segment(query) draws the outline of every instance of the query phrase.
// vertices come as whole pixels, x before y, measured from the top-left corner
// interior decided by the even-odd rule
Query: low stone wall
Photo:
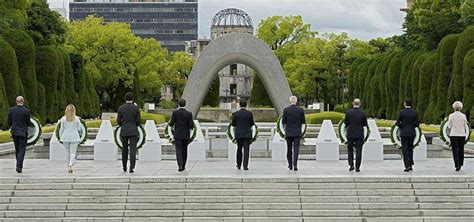
[[[197,119],[213,121],[214,122],[229,122],[232,111],[227,109],[211,108],[201,108],[198,114]],[[276,110],[272,108],[251,108],[250,110],[252,111],[254,116],[254,120],[260,122],[268,122],[275,121],[278,117]],[[170,117],[174,109],[156,109],[154,110],[150,110],[147,112],[153,113],[162,114]],[[309,109],[305,109],[305,113],[308,114],[312,113],[316,113],[320,110]]]

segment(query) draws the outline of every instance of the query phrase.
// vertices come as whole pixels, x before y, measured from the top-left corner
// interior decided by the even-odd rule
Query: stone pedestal
[[[53,133],[53,134],[50,141],[49,148],[49,158],[50,160],[61,161],[65,161],[66,159],[66,154],[67,156],[64,146],[58,140],[54,132]]]
[[[316,160],[321,161],[338,161],[340,157],[339,156],[339,140],[336,135],[335,130],[330,120],[324,120],[318,136],[316,140]]]
[[[206,142],[203,135],[200,124],[198,120],[194,120],[194,123],[196,127],[197,133],[196,137],[193,142],[189,144],[188,149],[188,161],[205,161],[206,159]]]
[[[369,126],[370,132],[371,132],[367,141],[364,145],[363,147],[362,154],[362,160],[365,161],[382,161],[383,159],[383,141],[377,126],[375,120],[371,119],[367,121]]]
[[[229,142],[227,148],[228,146],[228,160],[231,161],[236,161],[237,148],[237,144],[235,144],[230,141]]]
[[[421,141],[419,145],[414,149],[413,154],[413,160],[416,161],[422,161],[427,160],[427,142],[425,137],[422,133],[421,137]]]
[[[103,120],[99,129],[98,133],[94,142],[94,160],[99,161],[116,161],[118,154],[118,148],[114,141],[114,133],[112,125],[109,120]]]
[[[287,151],[287,145],[285,139],[281,137],[279,133],[277,132],[275,132],[270,144],[270,148],[272,152],[272,161],[287,161],[286,155]]]
[[[146,138],[144,146],[139,150],[139,160],[142,161],[161,161],[161,153],[162,149],[160,137],[156,128],[155,122],[152,120],[147,120],[145,126]]]

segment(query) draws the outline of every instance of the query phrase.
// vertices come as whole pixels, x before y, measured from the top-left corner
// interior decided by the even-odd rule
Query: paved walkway
[[[365,177],[390,177],[435,176],[447,177],[452,176],[474,176],[474,159],[466,159],[464,168],[459,172],[455,172],[452,159],[446,158],[443,159],[430,159],[427,161],[419,161],[415,162],[414,171],[409,173],[403,172],[403,164],[401,160],[389,160],[381,162],[369,162],[363,163],[360,173],[348,172],[347,161],[342,161],[332,162],[300,161],[298,172],[287,170],[285,162],[273,162],[267,159],[252,159],[249,166],[250,171],[236,170],[235,163],[225,160],[212,160],[205,162],[189,162],[185,172],[177,172],[176,161],[148,162],[138,162],[135,170],[135,174],[123,173],[122,171],[121,162],[77,161],[74,174],[66,174],[66,163],[56,161],[33,159],[27,159],[24,164],[24,169],[22,174],[15,173],[15,161],[11,159],[0,159],[0,178],[11,177],[122,177],[200,177],[310,177],[351,177],[356,176]]]

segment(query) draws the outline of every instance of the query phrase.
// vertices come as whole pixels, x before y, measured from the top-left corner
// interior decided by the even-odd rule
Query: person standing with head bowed
[[[249,162],[250,150],[250,146],[252,138],[252,128],[255,124],[252,112],[251,112],[246,109],[247,105],[247,100],[242,99],[239,103],[241,109],[237,111],[232,114],[232,120],[231,124],[234,128],[235,139],[237,142],[237,152],[236,157],[237,163],[236,167],[240,170],[242,165],[242,158],[243,160],[243,166],[244,170],[249,170],[248,166]]]
[[[179,108],[173,112],[169,124],[170,127],[173,127],[173,135],[175,143],[176,155],[178,167],[179,172],[186,170],[187,156],[187,152],[188,146],[190,142],[191,136],[191,131],[194,127],[194,122],[192,113],[185,109],[186,104],[186,100],[180,99],[178,103]]]
[[[291,170],[298,171],[298,162],[300,143],[301,137],[303,136],[302,127],[305,122],[305,117],[304,110],[297,106],[297,97],[292,95],[289,99],[290,105],[283,110],[282,120],[283,127],[285,131],[285,139],[287,143],[287,154],[288,168]]]
[[[30,111],[24,107],[24,99],[21,95],[16,98],[16,106],[9,109],[8,118],[8,125],[11,130],[11,133],[13,140],[15,148],[16,166],[16,173],[22,173],[23,165],[26,149],[28,134],[28,126],[32,126],[30,119]]]
[[[133,103],[133,95],[131,92],[127,92],[125,96],[126,103],[118,108],[117,124],[121,127],[120,135],[122,143],[122,159],[123,171],[126,172],[127,170],[128,154],[130,148],[130,167],[129,172],[134,173],[135,166],[136,162],[136,156],[137,146],[139,134],[138,127],[141,123],[141,117],[139,108]]]
[[[412,99],[405,99],[404,104],[405,109],[401,111],[397,119],[396,124],[400,129],[401,142],[402,146],[403,159],[405,168],[404,171],[405,172],[413,171],[413,167],[414,163],[413,158],[414,140],[416,135],[416,128],[419,127],[419,122],[418,113],[412,109]]]
[[[368,126],[366,113],[360,109],[361,103],[360,99],[356,98],[353,102],[353,108],[347,111],[345,116],[344,123],[347,129],[347,133],[346,135],[348,142],[347,141],[348,155],[348,163],[350,167],[349,171],[354,171],[354,155],[353,157],[354,148],[355,146],[356,154],[356,161],[355,168],[356,172],[360,172],[360,168],[362,159],[362,152],[364,136],[364,127]]]
[[[465,128],[468,127],[466,115],[460,112],[464,106],[461,101],[455,101],[452,106],[455,111],[449,115],[447,125],[448,130],[452,149],[453,157],[455,165],[455,171],[460,171],[464,161],[464,147],[466,139],[466,133],[470,130]]]
[[[65,148],[66,152],[66,157],[68,165],[68,172],[73,174],[73,166],[75,161],[77,148],[81,140],[81,136],[85,134],[82,126],[81,128],[81,123],[79,117],[76,116],[76,110],[73,104],[69,104],[65,110],[65,115],[61,118],[60,123],[61,125],[59,134],[60,136],[60,141]]]

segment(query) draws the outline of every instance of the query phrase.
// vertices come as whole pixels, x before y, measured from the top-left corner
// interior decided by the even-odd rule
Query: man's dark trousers
[[[22,169],[25,155],[27,140],[27,138],[23,136],[13,136],[13,138],[15,149],[15,154],[17,163],[16,164],[16,168],[18,169]]]
[[[348,138],[348,161],[350,166],[353,167],[354,165],[354,154],[353,156],[354,149],[355,147],[356,153],[356,169],[359,169],[361,165],[362,157],[362,151],[363,143],[363,139],[359,138]]]
[[[249,159],[249,155],[250,143],[251,139],[245,138],[240,138],[242,139],[237,139],[237,166],[240,168],[242,164],[242,150],[243,152],[243,165],[244,169],[247,169],[248,167]]]
[[[187,158],[187,154],[189,141],[187,140],[175,140],[176,156],[178,164],[178,168],[179,167],[185,168],[186,166]]]
[[[135,169],[136,159],[137,144],[138,140],[138,136],[123,136],[121,137],[122,141],[122,158],[123,168],[126,169],[127,167],[129,149],[130,147],[130,168],[131,170]]]
[[[415,137],[401,137],[402,148],[404,164],[405,168],[408,168],[414,165],[413,156],[413,151],[414,147],[413,145]]]
[[[297,168],[298,164],[298,160],[300,144],[300,137],[288,137],[286,138],[287,146],[287,159],[289,166],[291,166]]]

